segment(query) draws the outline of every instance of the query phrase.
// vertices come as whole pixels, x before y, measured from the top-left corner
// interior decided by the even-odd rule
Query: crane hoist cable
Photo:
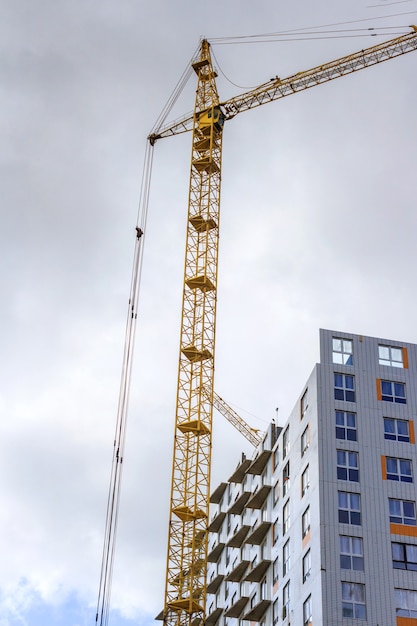
[[[144,244],[144,238],[148,209],[153,157],[153,145],[147,141],[143,169],[136,229],[136,237],[126,325],[124,350],[117,416],[113,447],[113,454],[106,515],[105,531],[96,614],[96,626],[107,626],[109,617],[112,579],[120,499],[124,451],[133,359],[138,303]],[[188,64],[166,104],[155,122],[154,128],[158,127],[163,124],[182,92],[192,73],[192,67]]]
[[[144,236],[147,218],[153,155],[153,147],[148,143],[145,155],[136,230],[136,236],[125,335],[125,339],[117,415],[116,426],[113,444],[113,454],[106,515],[105,531],[96,614],[96,626],[107,626],[109,617],[111,592],[120,499],[126,429],[133,358],[139,292],[141,276],[144,245]]]

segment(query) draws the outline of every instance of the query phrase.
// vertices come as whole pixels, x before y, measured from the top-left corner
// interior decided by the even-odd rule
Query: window
[[[290,593],[290,591],[289,584],[290,586],[289,580],[283,589],[283,608],[282,615],[283,619],[284,619],[289,616]]]
[[[409,422],[405,420],[390,418],[384,418],[384,438],[388,440],[392,440],[402,442],[410,442]]]
[[[279,481],[277,481],[274,486],[273,491],[273,503],[274,505],[278,502],[279,498],[279,489],[280,491]]]
[[[311,595],[310,595],[303,604],[303,626],[307,626],[311,624],[312,624],[312,602]]]
[[[403,356],[403,352],[402,348],[387,346],[383,345],[379,345],[378,348],[379,360],[379,364],[393,367],[402,368],[404,367]]]
[[[290,540],[286,540],[288,541],[284,544],[283,551],[283,576],[287,576],[285,575],[288,574],[290,566]]]
[[[339,411],[335,411],[336,433],[336,438],[351,441],[357,441],[356,418],[356,414],[351,412]]]
[[[302,562],[302,570],[303,582],[304,584],[310,575],[311,571],[311,553],[309,549],[306,554],[304,556]]]
[[[355,482],[359,482],[358,459],[358,453],[356,452],[340,450],[337,450],[337,476],[338,480],[342,480]]]
[[[227,567],[230,561],[230,549],[227,547],[226,546],[225,561]]]
[[[304,538],[307,534],[310,529],[310,506],[308,506],[304,512],[302,516],[302,537]]]
[[[278,623],[279,619],[279,604],[278,599],[274,601],[273,606],[273,623],[274,625]]]
[[[289,436],[289,427],[287,427],[283,434],[283,459],[286,457],[289,452],[290,447]]]
[[[364,571],[363,550],[363,542],[362,538],[341,535],[339,538],[340,542],[340,567],[343,569],[358,571]]]
[[[273,526],[273,543],[274,545],[277,541],[279,536],[279,522],[278,518],[277,518]]]
[[[354,525],[361,525],[360,498],[360,494],[354,493],[339,491],[338,494],[338,507],[339,523],[342,523]]]
[[[342,616],[348,618],[353,618],[366,620],[365,589],[365,585],[356,583],[346,582],[342,582]]]
[[[290,467],[289,460],[283,469],[283,496],[284,496],[289,492],[290,486]]]
[[[278,447],[274,450],[273,455],[273,466],[274,470],[278,467],[279,461],[279,447]]]
[[[262,560],[266,558],[269,551],[268,552],[267,545],[267,540],[265,539],[261,545],[260,550],[261,558]]]
[[[266,579],[263,579],[260,584],[260,599],[263,600],[267,599],[267,584]]]
[[[395,457],[386,457],[386,476],[388,480],[391,480],[403,482],[413,482],[411,460],[394,458]]]
[[[301,484],[302,496],[304,496],[309,487],[309,467],[308,464],[302,474],[301,480]]]
[[[354,376],[336,373],[334,373],[334,396],[335,400],[338,400],[351,402],[355,402],[355,397]]]
[[[390,545],[392,546],[392,551],[393,567],[396,569],[401,569],[406,570],[417,571],[417,545],[406,544],[394,542]]]
[[[381,400],[397,403],[406,404],[405,383],[400,383],[391,381],[381,380],[380,383]]]
[[[352,340],[346,339],[337,338],[333,338],[333,363],[347,365],[353,365],[353,347]]]
[[[308,390],[306,390],[303,395],[301,399],[300,407],[301,419],[303,418],[306,413],[308,406],[308,396],[307,394]]]
[[[278,581],[279,577],[279,562],[278,558],[276,558],[273,563],[273,584],[274,584]]]
[[[400,589],[395,589],[396,613],[397,616],[414,618],[415,620],[417,617],[417,591]]]
[[[290,501],[288,500],[285,504],[283,508],[283,534],[284,534],[289,531],[290,521]]]
[[[395,524],[399,524],[416,526],[416,517],[415,504],[413,501],[409,501],[394,499],[389,499],[389,508],[390,522]]]
[[[310,440],[309,425],[307,425],[307,426],[303,432],[301,438],[301,456],[303,456],[307,450],[309,446]]]

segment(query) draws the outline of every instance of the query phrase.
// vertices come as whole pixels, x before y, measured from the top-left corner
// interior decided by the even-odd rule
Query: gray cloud
[[[203,34],[212,37],[253,33],[379,16],[390,9],[368,8],[363,1],[330,10],[326,3],[293,5],[243,2],[212,3],[211,9],[189,2],[61,2],[17,0],[0,7],[1,189],[1,368],[0,415],[1,529],[6,541],[0,572],[4,619],[12,619],[11,605],[29,609],[35,597],[57,606],[74,593],[85,607],[95,606],[108,485],[141,170],[146,136]],[[216,389],[254,425],[263,429],[279,407],[284,421],[317,357],[318,326],[416,341],[414,318],[415,216],[414,205],[415,55],[410,55],[235,118],[225,128],[216,377]],[[156,143],[141,296],[112,605],[128,617],[150,618],[162,607],[182,280],[183,256],[190,146],[188,136]],[[335,39],[259,46],[214,46],[216,59],[232,82],[250,87],[278,74],[284,76],[374,43],[372,39]],[[212,484],[230,474],[242,449],[251,454],[249,444],[216,414]],[[190,84],[172,117],[192,109],[194,84]],[[237,93],[219,74],[221,97]],[[384,26],[416,20],[415,15],[386,20]]]

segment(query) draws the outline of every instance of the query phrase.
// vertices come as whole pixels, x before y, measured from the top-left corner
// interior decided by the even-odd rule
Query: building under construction
[[[417,414],[417,345],[326,330],[320,330],[320,361],[314,368],[290,416],[280,427],[272,423],[252,459],[242,457],[232,475],[212,492],[207,585],[207,625],[236,626],[250,622],[263,626],[299,624],[306,626],[310,624],[340,626],[356,624],[409,626],[417,624],[417,536],[415,475],[417,471],[414,419]]]

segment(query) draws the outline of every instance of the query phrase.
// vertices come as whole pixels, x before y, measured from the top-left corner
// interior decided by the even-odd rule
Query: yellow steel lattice
[[[199,59],[192,65],[198,77],[198,83],[194,114],[185,269],[174,447],[164,615],[164,623],[174,625],[197,624],[205,620],[207,545],[207,522],[209,511],[212,416],[212,398],[214,367],[215,327],[220,191],[221,149],[223,116],[220,111],[215,79],[208,43],[203,40]],[[202,394],[201,388],[208,390],[208,394]]]

